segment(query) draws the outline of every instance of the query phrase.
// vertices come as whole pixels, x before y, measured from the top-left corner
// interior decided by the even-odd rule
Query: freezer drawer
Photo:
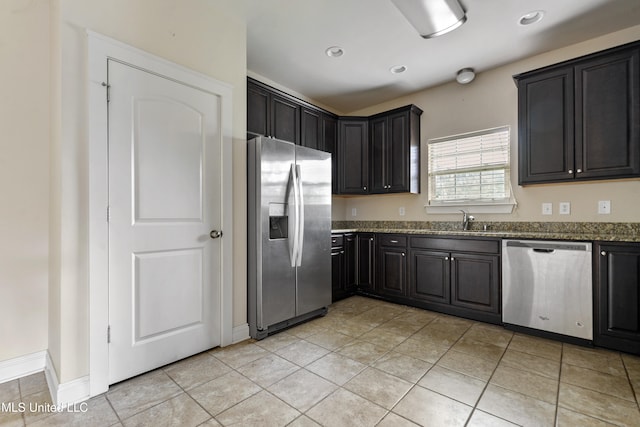
[[[585,242],[555,242],[503,240],[503,323],[521,326],[589,340],[593,339],[592,278],[592,244]]]

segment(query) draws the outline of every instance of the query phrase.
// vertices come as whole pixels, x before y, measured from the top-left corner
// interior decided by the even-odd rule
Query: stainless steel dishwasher
[[[593,337],[592,280],[592,244],[587,242],[565,242],[502,240],[502,259],[503,284],[502,303],[503,323],[541,330],[591,341]]]

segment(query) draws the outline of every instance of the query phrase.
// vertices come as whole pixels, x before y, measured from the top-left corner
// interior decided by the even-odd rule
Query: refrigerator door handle
[[[301,266],[302,260],[303,249],[304,235],[304,220],[305,206],[301,173],[300,166],[298,165],[296,166],[297,178],[297,183],[299,187],[298,210],[298,242],[297,249],[296,266]]]
[[[289,204],[289,226],[290,232],[288,237],[289,243],[291,267],[296,267],[297,263],[299,247],[298,249],[299,241],[299,205],[300,207],[299,198],[299,189],[296,165],[292,162],[290,172],[290,182],[293,195],[293,205]]]

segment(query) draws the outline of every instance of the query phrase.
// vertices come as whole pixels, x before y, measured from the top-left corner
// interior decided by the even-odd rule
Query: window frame
[[[511,213],[517,205],[514,195],[511,180],[511,127],[507,125],[459,134],[429,139],[427,142],[428,164],[427,186],[428,188],[428,202],[425,206],[427,213],[457,213],[462,209],[472,213]],[[483,167],[479,165],[471,168],[467,167],[463,168],[450,169],[454,174],[456,170],[467,169],[474,169],[477,171],[488,170],[500,170],[504,171],[507,197],[455,200],[433,200],[433,190],[434,186],[433,181],[437,175],[443,175],[442,173],[434,174],[431,173],[431,148],[434,144],[499,133],[507,131],[507,137],[506,154],[507,162],[505,166],[501,165],[497,167]]]

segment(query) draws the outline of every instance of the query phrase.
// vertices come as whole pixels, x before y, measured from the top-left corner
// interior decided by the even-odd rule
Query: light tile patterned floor
[[[507,426],[511,425],[552,426],[640,425],[640,357],[598,349],[585,348],[513,333],[499,327],[361,297],[352,297],[332,305],[328,315],[257,342],[251,341],[203,353],[113,386],[108,393],[89,400],[87,413],[0,412],[0,426],[210,426],[229,425],[252,426],[440,426]],[[44,377],[41,373],[0,385],[0,402],[50,402]]]

